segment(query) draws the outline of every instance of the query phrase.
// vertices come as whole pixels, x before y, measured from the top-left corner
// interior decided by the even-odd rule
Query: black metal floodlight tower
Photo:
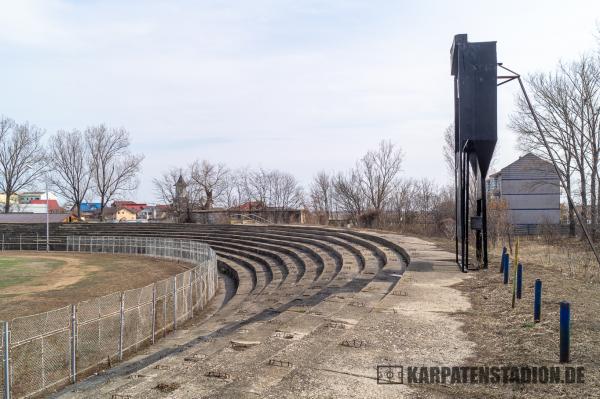
[[[456,220],[456,260],[463,272],[467,272],[469,265],[469,240],[470,230],[474,231],[475,237],[476,259],[478,268],[487,268],[488,263],[487,244],[487,221],[486,178],[497,139],[497,65],[496,42],[468,42],[466,34],[455,35],[451,50],[451,73],[454,77],[455,137],[455,178]],[[471,189],[476,197],[475,209],[470,209]],[[476,180],[475,187],[470,187],[471,172]]]

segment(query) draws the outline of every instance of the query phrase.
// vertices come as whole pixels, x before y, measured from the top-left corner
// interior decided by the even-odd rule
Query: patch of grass
[[[39,258],[5,257],[0,257],[0,290],[9,287],[26,283],[37,277],[42,277],[49,272],[65,264],[65,262],[60,260]]]
[[[33,314],[65,306],[116,292],[143,287],[156,281],[168,278],[185,270],[185,266],[166,260],[137,256],[98,254],[65,254],[51,253],[48,258],[43,253],[22,251],[17,253],[4,252],[0,254],[0,319],[11,319],[15,317]]]

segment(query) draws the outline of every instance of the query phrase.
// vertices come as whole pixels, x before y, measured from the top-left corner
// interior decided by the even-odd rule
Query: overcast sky
[[[498,41],[498,60],[522,74],[553,69],[559,59],[569,60],[598,47],[596,28],[600,18],[600,1],[457,1],[345,0],[303,1],[299,0],[195,1],[120,1],[0,0],[0,114],[21,121],[28,121],[53,134],[56,130],[79,128],[101,123],[130,130],[133,151],[145,153],[141,186],[131,198],[154,202],[151,178],[170,166],[183,166],[197,158],[226,163],[232,167],[278,168],[295,174],[304,184],[320,169],[331,171],[348,168],[368,149],[376,147],[379,140],[390,139],[405,151],[404,177],[430,177],[442,185],[448,177],[441,155],[442,133],[453,117],[449,51],[454,34],[468,33],[470,41]],[[497,167],[502,167],[518,156],[513,133],[506,127],[518,84],[512,83],[499,88],[499,149]]]

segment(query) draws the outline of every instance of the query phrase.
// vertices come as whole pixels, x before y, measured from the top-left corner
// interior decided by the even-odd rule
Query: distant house
[[[504,200],[507,205],[510,221],[513,225],[522,226],[545,224],[560,224],[560,190],[559,179],[552,164],[533,154],[528,153],[509,165],[489,177],[487,181],[487,188],[490,198]]]
[[[352,216],[348,212],[338,211],[331,211],[330,213],[329,211],[328,225],[333,226],[339,226],[344,227],[352,223]]]
[[[155,206],[155,219],[158,220],[165,220],[169,218],[172,208],[170,205],[158,204],[156,205]]]
[[[66,211],[58,204],[57,200],[49,200],[42,199],[38,200],[32,200],[28,203],[24,203],[14,204],[11,207],[10,212],[15,213],[47,213],[45,212],[54,213],[63,213]]]
[[[24,192],[18,194],[18,204],[29,204],[35,200],[45,200],[47,199],[57,201],[58,199],[56,195],[50,192],[48,194],[48,198],[46,198],[46,192],[39,191],[37,192]]]
[[[2,207],[2,209],[0,209],[0,213],[4,211],[4,207],[6,203],[6,194],[4,193],[0,193],[0,207]],[[9,200],[9,204],[14,205],[14,204],[18,204],[19,200],[19,195],[15,193],[10,196]]]
[[[261,201],[249,201],[244,203],[243,203],[238,206],[230,208],[228,209],[231,211],[248,211],[263,210],[267,208],[265,204]]]
[[[133,211],[137,212],[141,210],[142,210],[148,206],[146,203],[138,203],[131,201],[113,201],[112,206],[112,207],[119,208],[125,207]]]
[[[143,209],[137,212],[137,219],[140,220],[156,220],[161,218],[162,213],[158,207],[156,206],[150,205],[148,206],[147,206]]]
[[[237,206],[226,209],[214,208],[207,210],[193,210],[191,213],[191,219],[194,223],[203,224],[243,224],[266,223],[305,223],[305,215],[303,210],[299,209],[272,207],[267,206],[263,201],[248,201]]]
[[[143,209],[138,211],[137,214],[137,219],[140,220],[150,220],[154,219],[155,213],[155,207],[153,206],[148,206]]]
[[[125,222],[129,222],[137,220],[137,212],[135,209],[131,209],[127,207],[121,206],[119,207],[109,207],[104,209],[103,216],[106,221]]]
[[[97,213],[99,212],[101,207],[101,203],[94,203],[82,202],[80,205],[80,211],[83,213]]]
[[[44,208],[48,208],[49,213],[64,213],[64,209],[60,206],[57,200],[53,199],[45,200],[47,199],[40,199],[36,200],[32,200],[29,204],[30,205],[40,205],[44,207]]]
[[[96,203],[82,202],[80,205],[80,212],[82,220],[91,220],[99,218],[101,205],[100,203]],[[72,213],[77,213],[77,209],[74,205],[71,209]]]

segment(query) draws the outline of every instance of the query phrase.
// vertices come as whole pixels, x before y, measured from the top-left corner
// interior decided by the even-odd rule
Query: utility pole
[[[49,252],[49,197],[48,188],[47,175],[46,178],[46,227],[46,251]]]

